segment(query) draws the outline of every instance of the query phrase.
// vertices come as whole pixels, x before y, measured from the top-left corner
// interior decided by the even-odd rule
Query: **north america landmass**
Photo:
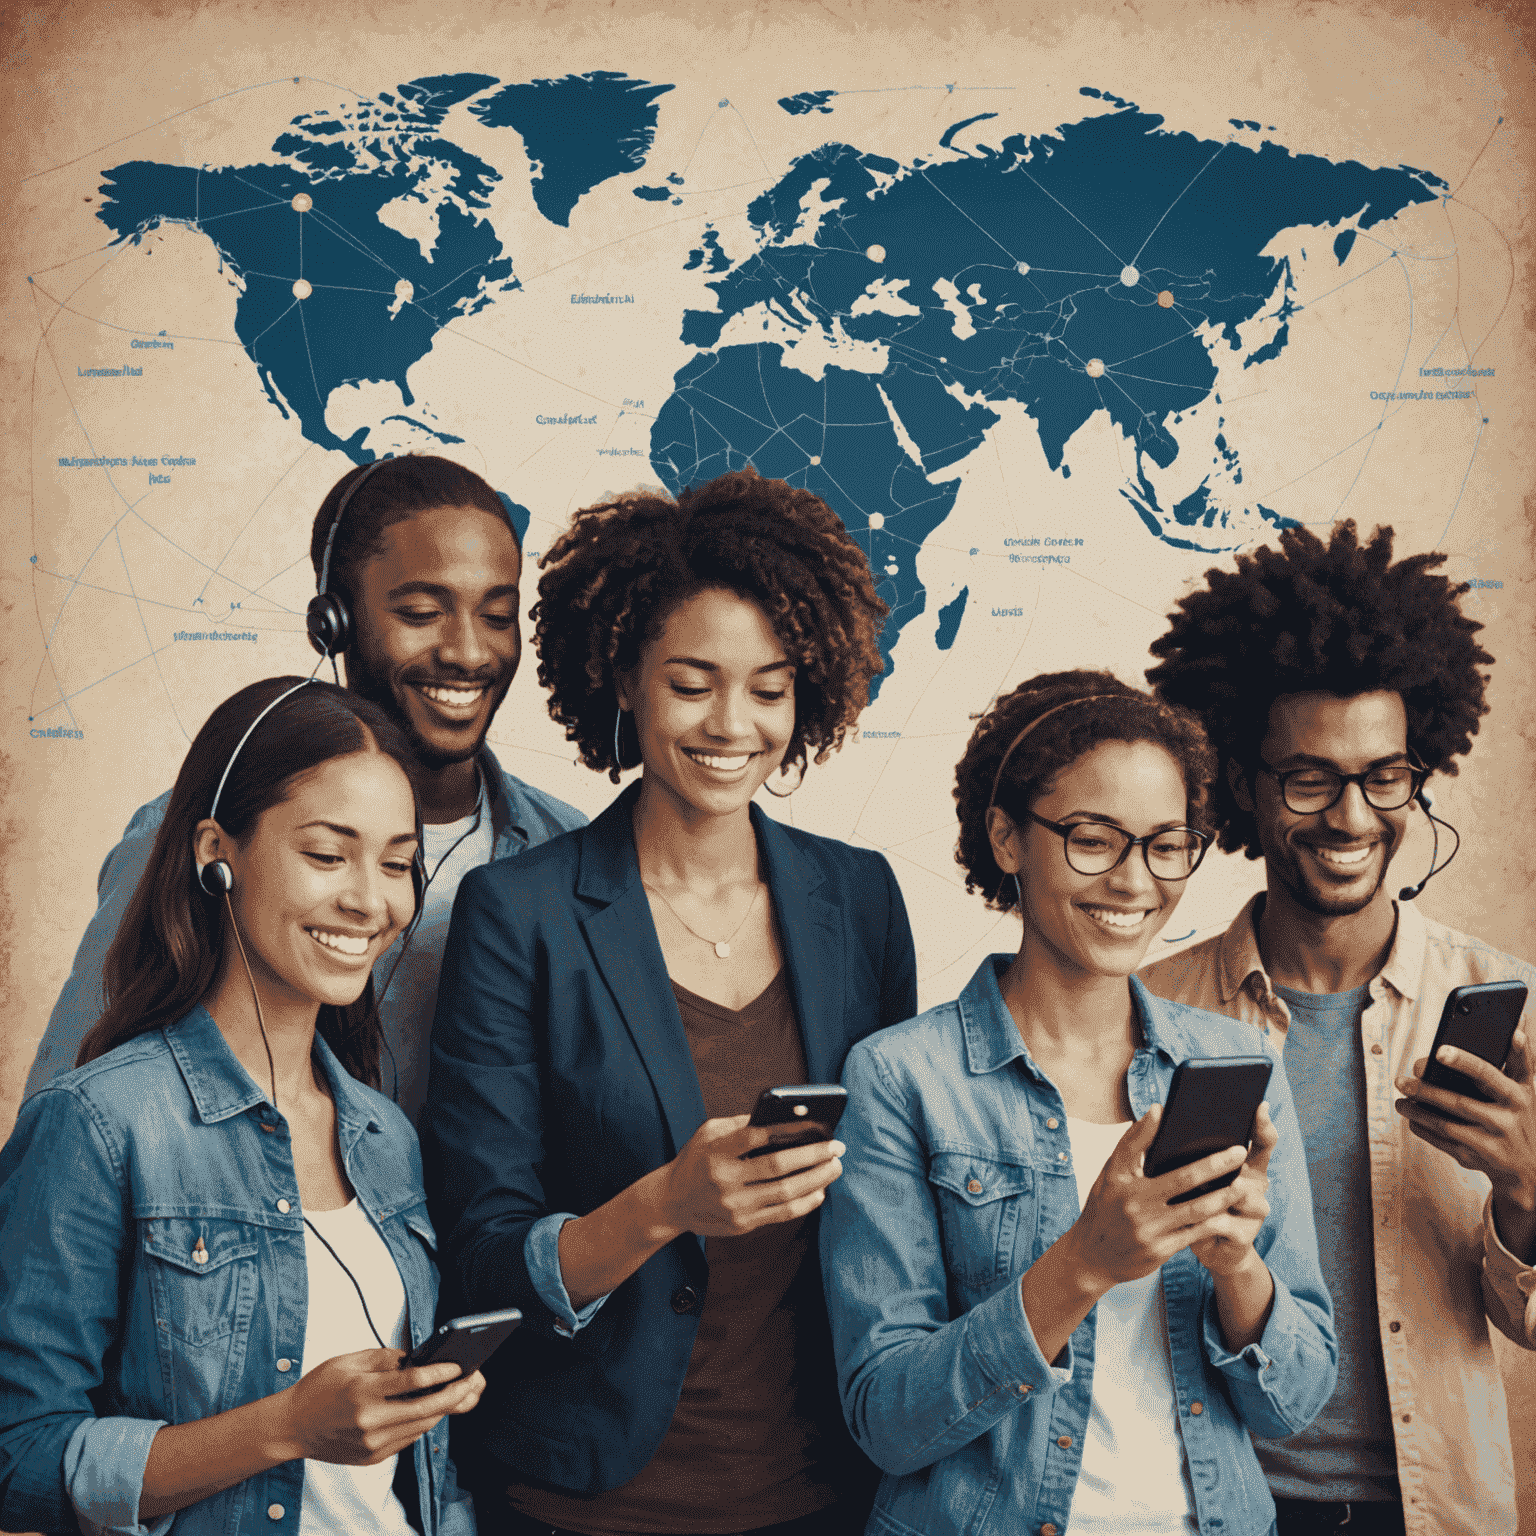
[[[747,208],[751,250],[734,261],[709,226],[684,265],[707,273],[715,307],[685,310],[678,335],[691,352],[652,424],[650,468],[671,493],[745,464],[820,494],[864,548],[890,613],[880,641],[888,679],[898,638],[926,609],[915,553],[953,511],[963,482],[953,474],[1012,402],[1033,422],[1049,472],[1071,477],[1070,440],[1101,410],[1134,449],[1135,470],[1121,493],[1145,534],[1191,550],[1221,550],[1287,520],[1262,505],[1233,505],[1241,452],[1215,424],[1211,474],[1165,509],[1146,468],[1168,469],[1182,451],[1171,428],[1218,394],[1220,368],[1271,363],[1287,347],[1296,287],[1289,257],[1264,254],[1279,233],[1295,227],[1338,229],[1327,256],[1342,267],[1358,233],[1450,191],[1433,172],[1294,154],[1239,118],[1228,140],[1166,130],[1162,116],[1090,86],[1098,107],[1048,133],[983,136],[991,112],[960,120],[909,164],[836,140],[803,155]],[[342,439],[326,422],[337,391],[392,382],[408,414],[417,406],[407,376],[453,319],[517,300],[516,257],[490,222],[489,194],[504,173],[441,132],[450,109],[461,105],[486,127],[515,130],[539,215],[567,227],[585,195],[614,177],[639,176],[653,147],[660,99],[674,87],[600,71],[509,85],[482,73],[426,77],[345,109],[295,117],[260,163],[200,168],[132,160],[105,172],[98,217],[123,241],[173,222],[205,234],[238,287],[234,329],[270,400],[311,442],[368,463],[368,425]],[[837,93],[812,91],[779,103],[789,113],[831,113]],[[941,610],[934,643],[952,645],[964,611],[964,594]],[[451,446],[453,425],[424,410],[401,418]],[[660,186],[630,186],[643,201],[677,196],[684,177],[672,172]],[[1246,348],[1240,328],[1264,316],[1264,341]],[[521,530],[529,513],[503,492]]]

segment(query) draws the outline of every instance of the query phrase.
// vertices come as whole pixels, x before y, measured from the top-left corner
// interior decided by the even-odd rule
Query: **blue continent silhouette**
[[[1159,505],[1143,461],[1167,468],[1180,450],[1167,424],[1211,395],[1218,372],[1196,330],[1209,324],[1240,353],[1239,326],[1263,312],[1280,289],[1279,332],[1246,360],[1262,363],[1288,344],[1292,281],[1288,262],[1261,254],[1281,229],[1351,222],[1362,231],[1447,187],[1435,174],[1406,167],[1384,169],[1162,130],[1163,119],[1103,91],[1084,90],[1116,108],[1037,137],[1022,135],[908,165],[832,142],[803,157],[748,209],[760,248],[710,286],[718,307],[686,312],[680,338],[700,353],[681,370],[652,430],[652,466],[672,489],[750,460],[765,474],[783,474],[821,493],[868,550],[879,580],[890,551],[898,568],[882,585],[893,610],[881,643],[888,662],[898,631],[925,607],[913,559],[923,535],[949,513],[959,481],[930,483],[902,453],[885,402],[920,451],[925,475],[962,459],[996,418],[981,402],[1019,401],[1036,424],[1048,467],[1070,475],[1065,444],[1096,411],[1105,410],[1136,447],[1136,477],[1124,493],[1149,531],[1181,547],[1205,548],[1198,531],[1223,524],[1205,483],[1166,512]],[[760,307],[795,331],[818,328],[887,347],[885,372],[871,376],[826,368],[825,393],[862,430],[833,433],[817,448],[823,387],[784,365],[778,343],[716,348],[727,323]],[[875,281],[893,282],[917,313],[851,312]],[[807,197],[821,208],[813,239],[800,230]],[[956,386],[976,403],[967,412],[948,390]],[[869,513],[883,514],[889,528],[871,534]]]

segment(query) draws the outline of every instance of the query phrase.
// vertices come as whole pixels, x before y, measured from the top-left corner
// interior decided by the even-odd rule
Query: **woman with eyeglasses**
[[[1219,1016],[1153,998],[1132,974],[1170,918],[1210,842],[1201,820],[1214,757],[1195,718],[1098,672],[1040,675],[1000,700],[979,722],[957,770],[958,862],[992,909],[1021,917],[1019,951],[987,958],[959,998],[855,1045],[845,1069],[844,1176],[828,1190],[820,1242],[844,1411],[855,1438],[885,1473],[867,1531],[952,1536],[997,1533],[1266,1536],[1275,1513],[1249,1437],[1282,1437],[1305,1427],[1332,1393],[1337,1367],[1330,1301],[1319,1271],[1305,1163],[1284,1073],[1274,1071],[1247,1150],[1234,1146],[1154,1180],[1143,1171],[1175,1065],[1188,1058],[1254,1054],[1254,1033]],[[1181,1204],[1174,1198],[1236,1168],[1235,1183]]]

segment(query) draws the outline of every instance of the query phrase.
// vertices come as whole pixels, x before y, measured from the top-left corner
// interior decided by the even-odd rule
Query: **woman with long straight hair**
[[[830,508],[809,492],[742,471],[669,498],[638,493],[583,510],[546,557],[536,614],[541,680],[585,763],[612,776],[639,765],[642,774],[589,827],[467,877],[459,893],[441,979],[424,1141],[450,1278],[472,1310],[516,1304],[529,1319],[518,1355],[491,1362],[487,1402],[462,1428],[482,1453],[475,1487],[483,1518],[505,1533],[770,1533],[838,1536],[861,1522],[871,1482],[838,1417],[812,1218],[840,1167],[836,1140],[764,1154],[771,1134],[747,1119],[764,1088],[836,1080],[851,1044],[915,1011],[915,956],[903,902],[886,858],[765,816],[753,796],[792,792],[809,758],[823,759],[854,725],[880,663],[876,640],[884,613],[862,552]]]
[[[823,1210],[822,1254],[844,1412],[858,1442],[885,1472],[867,1531],[929,1535],[1267,1536],[1275,1513],[1250,1437],[1285,1437],[1308,1424],[1334,1389],[1337,1355],[1330,1300],[1319,1270],[1305,1160],[1288,1086],[1273,1049],[1243,1024],[1153,997],[1132,974],[1173,913],[1210,840],[1203,807],[1215,760],[1197,719],[1102,672],[1039,675],[998,701],[979,721],[956,773],[960,865],[991,908],[1020,916],[1018,953],[988,956],[959,998],[855,1046],[847,1061],[846,1170]],[[1272,1068],[1250,1139],[1155,1178],[1144,1167],[1176,1066],[1190,1059],[1262,1054]],[[1189,1197],[1212,1179],[1236,1176],[1228,1187]]]
[[[447,1460],[445,1415],[469,1410],[484,1383],[446,1364],[403,1370],[402,1348],[432,1331],[437,1287],[416,1136],[401,1110],[376,1092],[380,1035],[370,968],[416,913],[420,824],[411,757],[401,733],[378,708],[345,689],[309,679],[275,678],[247,686],[213,711],[183,762],[148,864],[106,962],[109,1008],[82,1045],[79,1065],[25,1102],[0,1164],[0,1528],[22,1531],[175,1531],[180,1536],[289,1531],[302,1536],[473,1536],[473,1517]]]

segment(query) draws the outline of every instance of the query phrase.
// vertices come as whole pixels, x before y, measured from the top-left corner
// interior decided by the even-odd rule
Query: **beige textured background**
[[[930,151],[943,127],[979,109],[947,97],[943,82],[1013,86],[1030,132],[1083,114],[1080,84],[1109,89],[1193,132],[1224,136],[1228,117],[1260,118],[1291,151],[1432,169],[1452,182],[1457,205],[1414,237],[1455,243],[1420,295],[1496,378],[1480,383],[1478,405],[1490,419],[1445,542],[1451,575],[1502,579],[1476,603],[1496,665],[1490,717],[1459,779],[1440,785],[1436,806],[1463,830],[1461,858],[1421,899],[1427,912],[1526,958],[1536,957],[1532,709],[1536,581],[1532,167],[1536,166],[1531,9],[1526,5],[1392,4],[988,3],[563,4],[291,3],[67,3],[7,6],[0,17],[0,123],[5,135],[6,218],[0,222],[0,517],[0,645],[0,1130],[9,1125],[33,1051],[94,901],[94,872],[133,809],[171,783],[185,741],[215,701],[246,680],[311,664],[296,631],[212,664],[172,656],[164,689],[142,669],[80,701],[89,737],[74,750],[26,736],[58,594],[27,570],[38,549],[74,570],[105,525],[82,484],[47,472],[61,407],[47,337],[68,362],[105,354],[25,280],[106,239],[81,202],[96,172],[130,158],[226,164],[260,117],[268,143],[288,117],[336,98],[318,79],[369,93],[424,74],[476,69],[508,81],[605,68],[680,85],[663,109],[647,181],[682,161],[700,127],[679,108],[688,85],[762,107],[751,123],[774,180],[817,134],[904,158]],[[948,777],[975,709],[1031,671],[1084,660],[1137,680],[1169,600],[1213,561],[1152,544],[1115,503],[1083,512],[1105,551],[1080,582],[1042,586],[1028,649],[984,630],[985,589],[972,590],[968,638],[943,660],[898,652],[898,674],[864,726],[907,730],[899,751],[865,741],[812,780],[786,813],[814,828],[889,845],[917,924],[924,1005],[955,993],[981,953],[1009,938],[955,888],[944,817]],[[645,284],[660,318],[701,301],[698,279],[680,277],[662,224],[716,223],[733,258],[743,254],[745,192],[724,188],[732,175],[764,177],[747,143],[711,142],[723,190],[670,215],[623,198],[600,232],[577,213],[568,232],[520,219],[511,134],[494,162],[508,172],[495,222],[526,283],[524,367],[491,378],[466,458],[535,512],[529,548],[545,543],[570,509],[613,487],[559,470],[553,453],[525,468],[521,423],[548,395],[570,311],[531,305],[547,286]],[[199,360],[165,408],[178,445],[208,442],[222,465],[203,496],[230,496],[247,477],[268,486],[304,445],[262,398],[244,356],[230,347]],[[1438,418],[1426,418],[1422,441],[1400,443],[1347,505],[1361,523],[1395,522],[1401,551],[1433,545],[1446,518]],[[546,720],[529,656],[492,736],[507,766],[592,812],[608,800],[607,782],[580,772]],[[973,454],[951,542],[983,523],[1035,530],[1050,488],[1029,461],[1028,424],[1010,417],[994,432],[995,470]],[[1287,367],[1318,369],[1321,414],[1340,378],[1377,388],[1365,289],[1335,316],[1338,338],[1297,327]],[[302,552],[313,507],[346,463],[316,450],[282,483],[252,535],[273,570]],[[1505,1349],[1525,1530],[1536,1531],[1536,1361]],[[1227,860],[1190,893],[1180,925],[1211,932],[1257,882],[1257,866]],[[659,391],[688,353],[673,343],[614,343],[627,374],[566,381],[616,401],[632,375]],[[770,110],[773,95],[830,86],[851,93],[916,82],[925,90],[845,105],[809,122]],[[218,320],[205,243],[190,235],[155,246],[189,296]],[[71,634],[70,665],[105,673],[120,635]],[[923,557],[931,615],[952,572],[938,548]],[[304,82],[259,105],[229,92],[295,74]],[[1394,873],[1405,884],[1426,866],[1428,840],[1414,838]],[[300,612],[309,589],[302,568],[272,590]],[[1327,426],[1298,418],[1274,428],[1282,460],[1287,440]],[[1111,464],[1113,442],[1076,447]]]

